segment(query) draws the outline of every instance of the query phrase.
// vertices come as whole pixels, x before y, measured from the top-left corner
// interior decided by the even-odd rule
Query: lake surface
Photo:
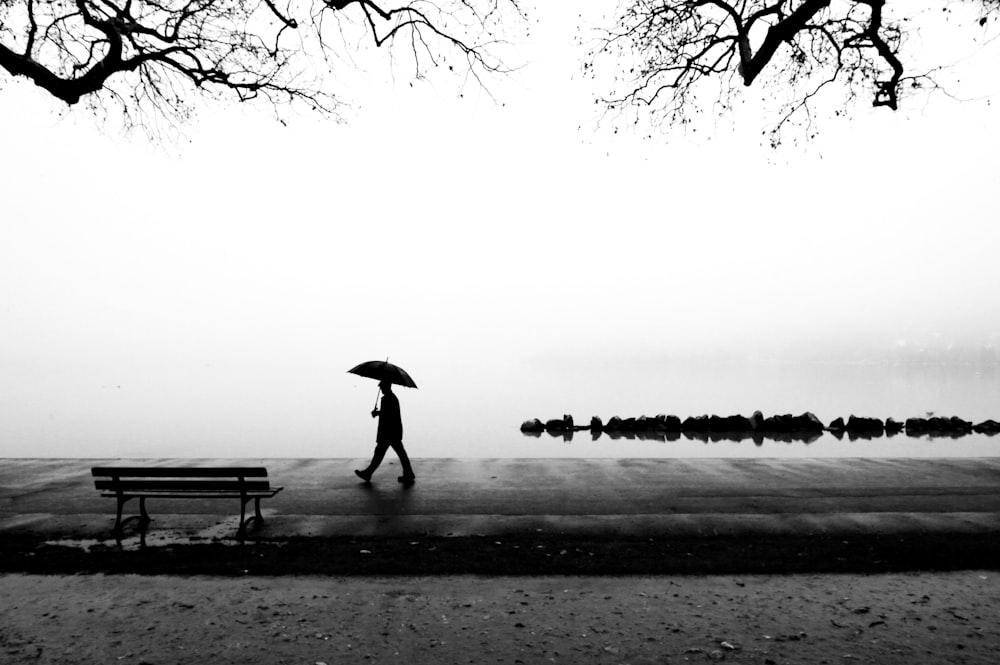
[[[751,414],[815,413],[824,423],[851,415],[884,418],[958,416],[976,423],[991,418],[1000,421],[1000,371],[997,366],[871,363],[706,362],[644,361],[609,363],[596,358],[469,358],[458,364],[411,361],[408,367],[420,389],[397,388],[405,427],[405,442],[412,457],[959,457],[1000,456],[1000,437],[972,435],[956,439],[899,436],[857,441],[826,434],[814,442],[705,442],[683,438],[670,442],[601,436],[594,441],[586,430],[566,440],[561,436],[526,437],[518,430],[523,420],[557,418],[570,413],[581,426],[596,415],[604,419],[670,414],[680,416]],[[1,381],[0,457],[283,457],[366,458],[371,452],[377,423],[368,415],[378,394],[374,382],[347,374],[341,360],[317,364],[245,368],[237,365],[136,367],[107,377],[92,371],[66,372]]]

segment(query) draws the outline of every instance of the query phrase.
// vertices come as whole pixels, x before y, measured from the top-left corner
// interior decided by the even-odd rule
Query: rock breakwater
[[[958,417],[907,418],[903,421],[850,415],[845,422],[843,417],[836,418],[826,425],[810,411],[799,415],[786,414],[766,416],[756,410],[750,417],[739,415],[724,416],[704,415],[681,418],[675,415],[660,414],[653,417],[612,417],[606,423],[598,416],[591,417],[589,425],[576,425],[571,415],[545,421],[536,418],[524,421],[520,428],[525,435],[539,436],[544,432],[570,440],[577,431],[589,431],[595,440],[605,434],[613,439],[622,438],[673,441],[682,438],[706,441],[735,441],[752,440],[759,444],[766,440],[811,442],[828,432],[839,438],[847,437],[852,440],[895,436],[904,433],[909,437],[956,438],[974,433],[992,436],[1000,434],[1000,423],[992,419],[976,424]]]

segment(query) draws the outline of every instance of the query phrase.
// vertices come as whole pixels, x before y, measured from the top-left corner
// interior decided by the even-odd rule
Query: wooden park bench
[[[167,499],[239,499],[241,504],[239,535],[245,534],[247,523],[254,519],[259,525],[263,520],[260,510],[260,499],[274,497],[283,487],[270,487],[265,467],[93,467],[92,474],[95,478],[95,487],[102,492],[101,496],[117,498],[117,512],[114,533],[120,535],[123,527],[122,512],[126,502],[134,498],[139,498],[140,515],[131,517],[126,520],[137,519],[144,527],[150,520],[145,504],[146,498]],[[254,515],[246,519],[246,507],[250,499],[254,500]]]

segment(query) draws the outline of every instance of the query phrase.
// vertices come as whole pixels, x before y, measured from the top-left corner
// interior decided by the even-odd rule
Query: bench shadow
[[[141,515],[134,515],[122,519],[117,529],[113,529],[116,545],[120,548],[124,547],[124,541],[137,535],[139,536],[139,542],[138,544],[140,549],[146,547],[146,538],[149,527],[152,520]],[[126,529],[126,525],[134,524],[134,528]]]

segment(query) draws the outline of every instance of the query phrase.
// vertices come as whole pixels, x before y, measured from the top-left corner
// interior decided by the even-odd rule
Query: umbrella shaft
[[[379,399],[381,392],[381,387],[379,386],[377,390],[375,403],[374,408],[374,410],[377,410],[378,406]],[[389,358],[387,355],[386,360],[386,365],[388,365],[388,362]]]

